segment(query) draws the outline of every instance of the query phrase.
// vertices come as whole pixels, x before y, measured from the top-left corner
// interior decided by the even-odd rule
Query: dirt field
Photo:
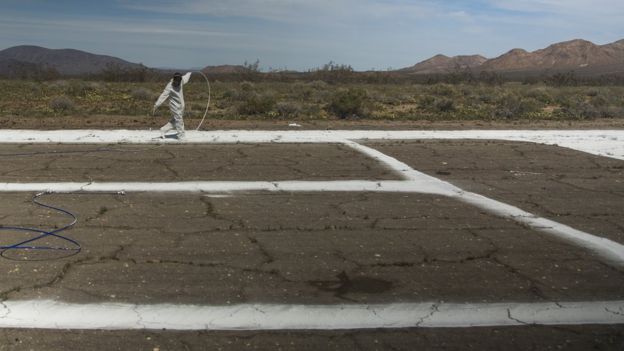
[[[383,120],[365,119],[332,119],[299,121],[295,119],[249,120],[223,120],[207,119],[202,126],[201,130],[243,129],[260,130],[338,129],[342,130],[357,129],[376,129],[399,130],[420,129],[439,130],[462,129],[606,129],[624,129],[624,118],[565,121],[547,120],[515,120],[511,121],[499,120],[424,121]],[[0,116],[0,129],[39,129],[43,130],[64,129],[158,129],[167,122],[166,118],[150,116],[129,116],[90,115],[86,116],[30,117]],[[186,129],[194,129],[199,125],[200,119],[185,118]],[[292,123],[300,125],[300,127],[288,126]]]
[[[83,251],[66,259],[57,251],[5,251],[6,259],[0,259],[1,301],[51,299],[77,303],[168,303],[218,305],[250,303],[299,304],[335,304],[440,301],[457,303],[542,302],[621,300],[624,296],[624,269],[604,262],[597,254],[511,220],[444,196],[417,193],[321,192],[272,193],[256,192],[219,194],[186,193],[48,194],[39,199],[72,212],[79,218],[77,225],[61,234],[78,241]],[[0,182],[180,181],[197,180],[231,181],[254,180],[399,180],[399,176],[371,158],[339,144],[132,145],[1,145]],[[584,231],[624,244],[624,162],[552,146],[516,142],[460,141],[420,141],[370,142],[366,144],[406,163],[413,168],[461,187]],[[364,349],[506,349],[621,350],[624,346],[624,325],[584,325],[463,328],[421,328],[341,331],[232,331],[228,332],[122,331],[84,331],[0,329],[0,350],[57,349],[69,350],[88,349],[194,350],[207,349]],[[1,193],[0,216],[1,224],[37,228],[59,228],[68,222],[67,216],[32,204],[30,192]],[[23,239],[24,233],[2,231],[2,246]],[[45,245],[67,245],[59,238],[47,238]]]

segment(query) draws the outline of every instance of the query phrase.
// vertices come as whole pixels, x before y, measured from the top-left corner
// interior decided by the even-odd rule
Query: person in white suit
[[[183,93],[183,86],[190,80],[191,72],[187,72],[184,76],[176,72],[171,80],[169,81],[164,90],[155,103],[152,113],[153,115],[157,108],[169,98],[169,108],[172,114],[170,121],[160,129],[161,135],[161,139],[165,137],[166,132],[174,129],[177,131],[176,138],[181,139],[184,137],[185,133],[183,117],[185,105]]]

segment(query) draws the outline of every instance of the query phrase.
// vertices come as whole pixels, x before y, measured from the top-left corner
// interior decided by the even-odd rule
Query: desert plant
[[[529,98],[521,98],[512,94],[506,94],[495,103],[495,107],[492,113],[493,117],[508,119],[516,119],[527,116],[527,114],[538,111],[538,104],[535,99]]]
[[[272,110],[276,103],[275,99],[272,95],[252,93],[237,107],[238,113],[245,115],[251,115],[266,114]]]
[[[538,101],[546,104],[550,104],[554,102],[553,98],[545,88],[541,87],[537,88],[535,88],[528,91],[525,95]]]
[[[73,111],[76,107],[74,102],[69,97],[65,96],[58,96],[53,98],[52,98],[49,103],[49,107],[56,113],[63,113]]]
[[[450,99],[446,98],[441,98],[443,99],[439,99],[435,102],[435,106],[438,111],[443,112],[450,112],[455,110],[455,108],[454,101]]]
[[[348,88],[350,89],[337,91],[327,107],[328,111],[336,115],[341,118],[346,118],[352,116],[363,117],[367,114],[366,111],[367,94],[366,90],[359,88]]]
[[[307,85],[312,88],[314,89],[321,90],[326,89],[328,86],[329,85],[325,82],[320,80],[313,80],[315,81],[311,81],[306,84]]]
[[[456,90],[455,86],[449,84],[443,83],[438,83],[433,85],[429,88],[429,92],[433,95],[437,96],[450,97],[454,96],[456,94]]]
[[[136,100],[151,100],[154,98],[154,94],[151,90],[141,87],[140,87],[133,90],[132,89],[131,96]]]
[[[287,102],[278,102],[275,107],[276,111],[279,116],[287,118],[296,116],[301,113],[302,109],[299,103],[293,102],[285,101]]]
[[[248,93],[253,92],[255,87],[253,83],[246,81],[245,81],[240,84],[240,86],[241,90],[246,93]]]

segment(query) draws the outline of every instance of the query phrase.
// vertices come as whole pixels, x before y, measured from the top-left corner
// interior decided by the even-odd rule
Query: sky
[[[0,0],[0,49],[21,45],[36,45],[54,49],[69,48],[113,56],[152,67],[185,68],[201,68],[209,65],[238,64],[259,60],[261,69],[282,69],[305,70],[317,68],[331,61],[352,66],[356,70],[383,70],[407,67],[438,54],[453,55],[480,54],[489,58],[496,57],[516,47],[531,51],[543,48],[553,43],[580,38],[599,44],[607,44],[624,38],[624,0],[293,0],[110,0],[98,1],[74,0]]]

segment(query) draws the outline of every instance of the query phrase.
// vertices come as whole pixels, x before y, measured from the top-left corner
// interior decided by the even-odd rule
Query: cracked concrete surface
[[[234,304],[253,301],[281,303],[374,303],[429,300],[494,302],[501,301],[551,302],[622,298],[623,271],[603,264],[592,254],[505,219],[498,218],[451,199],[432,195],[352,193],[291,194],[283,193],[214,198],[197,194],[133,194],[125,196],[103,195],[52,195],[45,199],[79,211],[79,225],[67,234],[84,244],[80,256],[43,263],[0,261],[0,271],[5,273],[0,288],[1,299],[51,298],[77,302],[99,301],[149,303],[161,302]],[[469,157],[461,152],[474,146],[466,141],[459,149],[446,145],[446,153],[435,146],[436,159],[409,144],[386,144],[379,149],[420,170],[460,186],[591,233],[599,233],[621,242],[620,198],[621,161],[590,157],[586,169],[575,164],[583,154],[564,150],[551,165],[539,160],[556,148],[520,143],[477,144],[480,168],[471,178]],[[305,333],[230,333],[231,346],[269,348],[277,343],[286,348],[333,345],[340,349],[359,347],[410,349],[416,344],[443,347],[448,342],[463,346],[484,345],[470,333],[447,330],[406,330],[385,332]],[[518,350],[543,345],[583,349],[598,347],[616,349],[624,343],[620,325],[606,327],[528,327],[524,329],[487,328],[471,329],[475,334]],[[69,338],[102,340],[106,337],[127,335],[129,344],[111,344],[111,349],[127,346],[200,349],[207,343],[228,347],[223,334],[201,333],[64,332]],[[31,205],[29,194],[5,193],[1,205],[2,223],[54,227],[65,223],[63,218]],[[314,170],[321,179],[351,178],[382,179],[396,177],[374,162],[372,168],[345,163],[345,172],[333,166]],[[292,175],[303,175],[290,165],[275,170],[258,166],[252,174],[237,173],[236,168],[207,169],[226,178],[259,177],[292,179]],[[1,330],[7,350],[30,348],[37,343],[27,331]],[[170,149],[153,165],[163,171],[158,177],[195,176],[170,161]],[[57,332],[36,332],[52,345],[65,345]],[[503,160],[483,158],[486,150],[506,150],[508,144],[517,149],[501,153]],[[457,162],[467,162],[466,168],[449,169],[443,160],[451,153]],[[587,199],[587,206],[578,206],[564,199],[567,193]],[[140,170],[127,171],[129,162],[114,176],[135,177]],[[99,166],[81,174],[91,176],[108,169]],[[396,155],[386,149],[398,147],[408,151]],[[524,161],[508,167],[504,163],[518,157]],[[14,233],[2,238],[20,236]]]
[[[583,231],[604,237],[620,243],[624,241],[624,161],[596,156],[564,148],[530,143],[514,142],[459,140],[451,141],[439,140],[429,141],[375,142],[368,145],[399,159],[420,171],[447,181],[462,188],[512,205],[534,214],[545,217]]]
[[[624,295],[624,272],[604,264],[590,253],[524,227],[512,221],[496,217],[448,198],[430,195],[361,193],[357,195],[339,193],[261,194],[210,199],[202,194],[130,194],[126,195],[50,194],[41,200],[75,211],[81,221],[66,234],[82,243],[83,250],[78,256],[40,263],[0,260],[0,269],[5,275],[0,296],[10,300],[46,297],[75,302],[106,301],[111,302],[156,303],[230,304],[250,302],[331,304],[348,302],[367,303],[438,300],[453,301],[575,301],[618,298]],[[59,226],[65,218],[45,210],[33,210],[27,193],[6,193],[2,207],[17,224],[31,226]]]
[[[101,349],[104,344],[107,350],[203,350],[207,349],[218,350],[263,350],[270,349],[293,350],[413,350],[415,346],[427,350],[484,350],[484,340],[495,349],[508,350],[528,350],[553,349],[586,351],[594,349],[599,350],[621,350],[623,345],[624,331],[620,326],[571,326],[567,327],[547,326],[472,328],[468,329],[458,328],[441,329],[435,328],[354,331],[276,331],[272,332],[246,331],[215,332],[211,331],[198,332],[154,331],[145,332],[135,331],[65,331],[61,333],[49,330],[40,330],[35,333],[27,330],[9,329],[0,329],[0,338],[4,351],[39,349],[75,351]]]
[[[371,159],[341,144],[245,144],[211,145],[207,144],[193,145],[110,145],[104,147],[100,145],[35,145],[29,144],[13,145],[3,145],[0,154],[0,182],[52,182],[73,181],[77,182],[116,181],[178,181],[235,179],[240,180],[287,180],[354,179],[375,180],[398,179],[394,174]]]

